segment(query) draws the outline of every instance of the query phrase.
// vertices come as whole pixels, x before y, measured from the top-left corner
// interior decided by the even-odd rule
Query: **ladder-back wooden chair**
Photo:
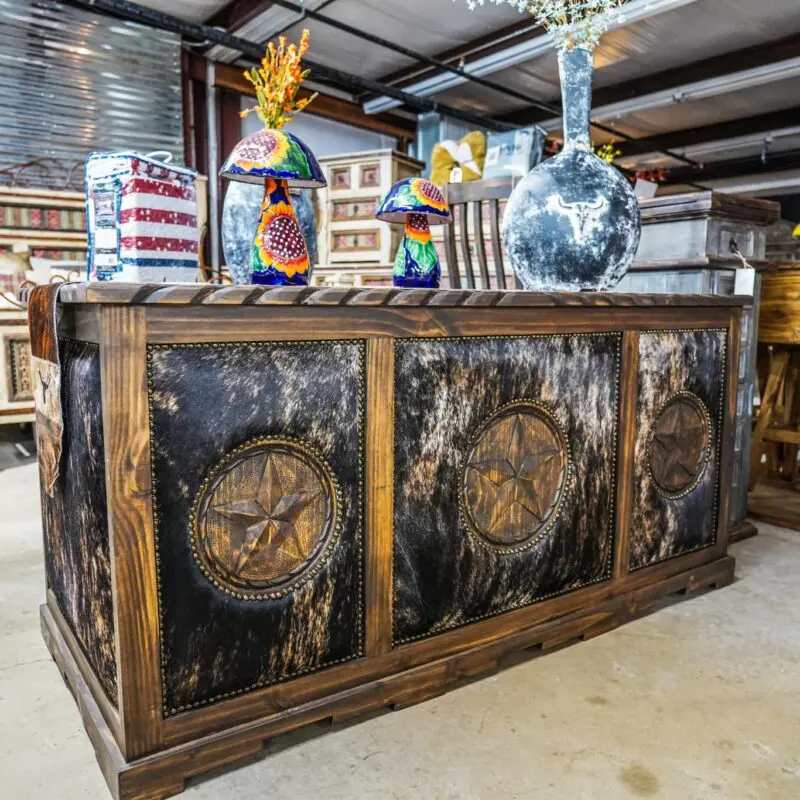
[[[453,215],[453,222],[444,228],[444,251],[451,288],[496,289],[521,288],[517,278],[506,275],[500,235],[500,203],[508,198],[513,187],[513,177],[500,178],[456,184],[446,184],[444,191]],[[489,233],[493,265],[494,281],[490,274],[486,232],[484,226],[484,207],[488,207]],[[474,267],[471,242],[474,242],[477,265],[477,275]],[[460,251],[463,264],[463,278],[458,256]]]

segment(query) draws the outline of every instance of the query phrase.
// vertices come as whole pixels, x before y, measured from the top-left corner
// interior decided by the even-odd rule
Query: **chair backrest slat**
[[[459,221],[459,235],[465,271],[466,288],[472,289],[476,289],[475,277],[472,262],[468,229],[468,203],[464,203],[460,208]]]
[[[491,237],[493,259],[494,263],[498,289],[505,290],[507,287],[499,229],[499,202],[497,198],[492,198],[489,202],[490,233]]]
[[[472,203],[473,211],[473,222],[476,252],[478,261],[479,272],[482,285],[478,288],[487,289],[491,288],[486,251],[486,245],[484,237],[483,222],[483,205],[481,201],[476,201]]]
[[[460,274],[456,249],[455,223],[454,221],[444,226],[444,246],[448,272],[450,288],[457,289],[461,288]]]

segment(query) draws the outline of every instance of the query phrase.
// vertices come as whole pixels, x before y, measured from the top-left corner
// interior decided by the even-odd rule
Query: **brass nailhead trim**
[[[656,491],[664,498],[672,501],[682,499],[693,493],[702,481],[710,461],[716,434],[707,407],[700,397],[691,392],[681,391],[670,395],[657,411],[651,421],[648,442],[646,447],[647,459],[647,473]],[[702,418],[708,438],[708,443],[704,448],[704,452],[698,472],[686,488],[675,492],[670,492],[664,489],[658,482],[652,472],[652,454],[655,424],[668,406],[680,399],[685,399],[695,406]]]
[[[225,455],[222,460],[209,471],[196,494],[193,504],[192,529],[189,535],[191,551],[198,566],[204,575],[216,588],[237,599],[245,601],[262,601],[278,599],[290,595],[297,589],[308,584],[323,568],[338,540],[343,522],[342,517],[343,502],[338,478],[321,452],[308,442],[289,436],[276,436],[256,438],[244,443]],[[270,591],[268,589],[256,590],[249,594],[226,586],[206,567],[202,557],[197,549],[198,523],[198,515],[200,504],[211,483],[222,474],[231,462],[239,455],[250,449],[271,444],[287,444],[316,459],[320,464],[333,489],[333,501],[336,514],[326,545],[315,558],[313,567],[307,570],[303,569],[304,564],[299,565],[294,571],[298,573],[283,588]],[[284,582],[279,579],[271,583],[279,583]]]
[[[471,451],[486,430],[497,420],[513,409],[518,409],[523,412],[529,409],[538,413],[555,428],[564,446],[565,467],[562,487],[556,506],[544,526],[528,539],[516,545],[507,546],[495,545],[488,541],[474,528],[465,505],[463,487],[466,481],[466,472],[470,465],[465,461],[461,474],[459,498],[459,513],[462,524],[474,542],[492,553],[502,555],[519,553],[532,548],[548,535],[560,517],[569,494],[574,488],[575,475],[571,445],[565,428],[559,420],[554,409],[545,403],[526,398],[510,402],[496,409],[479,425],[471,439],[469,447]]]
[[[395,647],[429,638],[453,629],[494,617],[522,608],[536,605],[546,600],[570,593],[578,589],[605,582],[613,576],[613,562],[616,515],[618,442],[619,438],[621,378],[621,356],[623,333],[618,331],[519,335],[489,336],[436,337],[422,340],[410,337],[395,339],[395,351],[402,345],[420,341],[427,343],[446,341],[506,341],[538,339],[553,340],[568,338],[585,338],[614,337],[616,346],[614,355],[616,378],[614,404],[617,410],[613,436],[612,477],[610,489],[611,497],[609,512],[611,543],[606,559],[606,566],[601,577],[529,600],[514,603],[498,611],[477,615],[463,621],[439,627],[425,633],[396,639],[395,616],[392,612],[392,646]],[[395,453],[396,435],[393,442],[393,464],[396,464]],[[397,375],[397,359],[395,359],[395,384]],[[394,539],[391,557],[394,561]],[[394,605],[395,599],[393,586],[392,601]],[[392,572],[394,576],[394,563]]]
[[[159,629],[159,648],[161,668],[161,687],[162,703],[166,693],[166,649],[163,636],[164,622],[161,583],[162,578],[159,543],[159,528],[160,518],[158,514],[154,448],[152,434],[154,427],[152,356],[154,351],[193,349],[228,349],[246,346],[252,349],[294,347],[300,348],[345,345],[358,346],[358,407],[357,411],[359,439],[356,536],[358,595],[356,617],[357,650],[354,654],[344,658],[331,660],[312,667],[296,671],[283,677],[270,681],[261,681],[244,688],[224,693],[187,705],[168,709],[162,706],[162,717],[168,718],[184,712],[210,705],[263,688],[281,683],[359,658],[364,657],[364,635],[363,631],[364,599],[363,565],[364,561],[363,528],[364,478],[363,480],[365,439],[364,430],[365,413],[366,351],[366,339],[347,339],[340,340],[298,341],[148,344],[146,356],[147,368],[150,464],[153,491],[152,496],[156,564]]]
[[[716,475],[714,501],[712,517],[713,521],[713,537],[711,542],[681,552],[663,559],[657,560],[629,569],[630,574],[645,569],[715,546],[718,539],[720,490],[721,484],[721,475],[722,435],[725,405],[727,398],[728,342],[728,330],[716,328],[689,328],[685,329],[657,329],[642,331],[643,334],[719,333],[724,335],[722,346],[722,366],[720,378],[722,389],[717,414],[717,438],[714,444],[717,452],[715,461]]]

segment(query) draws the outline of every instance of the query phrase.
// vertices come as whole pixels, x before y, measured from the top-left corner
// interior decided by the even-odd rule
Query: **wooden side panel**
[[[160,671],[157,627],[156,558],[153,519],[144,314],[144,309],[105,305],[101,312],[101,362],[108,518],[110,528],[113,593],[119,680],[119,705],[123,728],[120,746],[127,759],[131,759],[157,750],[162,745]]]
[[[110,702],[116,707],[118,689],[108,525],[106,515],[106,485],[104,469],[104,441],[101,402],[101,377],[99,348],[95,344],[61,339],[62,376],[61,389],[64,430],[60,471],[51,498],[42,493],[46,575],[48,584],[56,603]]]
[[[637,569],[714,545],[716,540],[720,493],[720,462],[726,406],[728,326],[723,329],[678,331],[670,330],[644,332],[640,335],[639,352],[637,428],[632,467],[635,487],[631,531],[630,568]]]

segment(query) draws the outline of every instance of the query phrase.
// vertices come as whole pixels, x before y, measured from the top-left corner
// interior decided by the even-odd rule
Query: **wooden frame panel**
[[[367,408],[366,455],[367,487],[366,520],[366,604],[368,611],[366,621],[366,654],[368,658],[390,652],[392,644],[392,619],[391,614],[392,592],[393,482],[393,463],[386,449],[381,447],[381,442],[394,441],[394,384],[394,343],[387,339],[368,341],[367,358]]]
[[[383,338],[526,335],[530,334],[657,330],[663,328],[719,327],[728,325],[730,314],[726,309],[711,308],[699,319],[696,309],[627,309],[624,314],[602,308],[551,308],[546,315],[538,308],[499,309],[495,308],[334,308],[304,307],[300,309],[281,307],[271,308],[268,315],[256,307],[221,307],[212,314],[208,308],[145,307],[148,343],[194,343],[224,341],[274,341],[289,337],[299,340],[352,338]]]
[[[101,310],[101,370],[108,512],[119,692],[119,707],[122,724],[120,747],[126,758],[131,759],[159,749],[163,743],[161,724],[161,686],[156,583],[155,537],[153,516],[144,309],[105,305]]]
[[[727,364],[728,370],[726,389],[724,420],[722,436],[722,450],[720,464],[718,525],[715,552],[721,556],[726,555],[730,540],[730,532],[731,528],[730,513],[732,498],[729,489],[732,481],[735,449],[736,423],[736,408],[738,392],[739,370],[739,362],[741,349],[742,309],[733,311],[727,326],[728,332]]]
[[[627,331],[623,337],[621,372],[619,441],[617,486],[617,516],[614,561],[614,577],[619,578],[629,573],[631,510],[633,501],[633,479],[632,468],[636,429],[639,352],[639,331]]]

